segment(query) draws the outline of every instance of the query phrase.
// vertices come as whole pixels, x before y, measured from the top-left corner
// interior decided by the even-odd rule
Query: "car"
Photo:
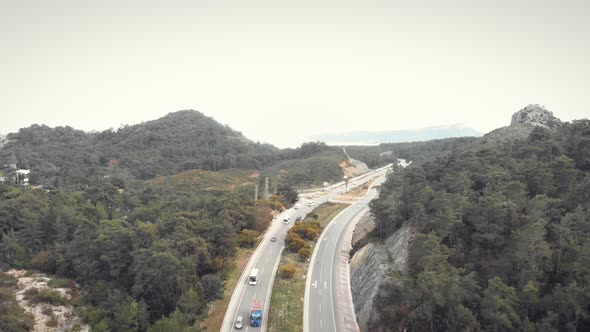
[[[291,218],[289,215],[287,218],[286,216],[283,220],[283,223],[286,224],[288,224]]]
[[[235,324],[235,328],[238,329],[242,329],[243,325],[243,315],[242,317],[241,315],[237,317]]]
[[[271,240],[271,242],[276,242],[276,237],[272,237]]]
[[[301,216],[297,216],[296,221],[299,221],[303,218]]]
[[[313,201],[309,201],[308,204],[308,206],[311,206],[309,207],[313,206],[314,201],[313,203]]]

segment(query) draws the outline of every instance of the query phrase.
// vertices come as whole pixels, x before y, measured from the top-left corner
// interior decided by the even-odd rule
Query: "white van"
[[[291,218],[290,216],[285,216],[283,220],[284,225],[285,224],[288,224],[290,222]]]
[[[257,285],[258,281],[259,268],[253,268],[248,279],[248,284],[251,285]]]

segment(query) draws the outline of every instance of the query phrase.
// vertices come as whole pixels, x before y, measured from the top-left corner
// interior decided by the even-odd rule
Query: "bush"
[[[243,229],[239,235],[238,238],[238,242],[241,248],[242,247],[253,247],[256,243],[259,233],[258,231],[247,229]]]
[[[16,286],[18,282],[18,279],[6,273],[2,272],[0,272],[0,287],[11,288]]]
[[[286,238],[286,243],[289,250],[293,252],[297,252],[297,251],[305,246],[305,241],[296,233],[289,231]]]
[[[288,279],[293,278],[296,272],[297,272],[297,268],[294,264],[290,263],[284,265],[279,268],[279,273],[282,278]]]
[[[57,278],[56,279],[52,279],[47,282],[48,287],[55,288],[68,288],[70,284],[70,280],[69,279],[65,279]]]
[[[66,305],[68,301],[59,291],[51,289],[44,289],[40,290],[36,288],[30,288],[24,292],[24,299],[28,300],[32,303],[38,303],[42,302],[54,305]]]
[[[302,261],[306,261],[311,255],[311,249],[307,247],[302,247],[304,248],[299,249],[297,253],[298,253],[299,259]]]

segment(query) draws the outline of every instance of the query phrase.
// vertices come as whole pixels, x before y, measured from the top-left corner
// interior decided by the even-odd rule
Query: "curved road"
[[[378,195],[375,188],[371,187],[366,196],[341,212],[323,231],[316,245],[310,262],[311,266],[307,274],[304,310],[303,332],[359,331],[352,301],[349,277],[349,258],[350,242],[354,226],[360,217],[368,211],[368,203]],[[375,182],[373,186],[380,184],[385,180],[385,171],[382,176]]]
[[[284,212],[272,221],[263,238],[244,269],[234,290],[226,311],[221,332],[234,331],[266,331],[272,288],[284,246],[284,239],[289,228],[293,225],[295,218],[299,216],[303,217],[317,206],[338,196],[337,192],[342,190],[344,183],[342,182],[329,187],[329,191],[316,198],[309,204],[310,200],[300,200],[298,209],[292,208]],[[251,327],[249,323],[249,314],[251,305],[255,299],[263,302],[263,321],[261,327]],[[349,190],[373,178],[375,173],[382,172],[386,168],[382,168],[358,177],[349,181]],[[259,268],[259,283],[255,286],[248,285],[247,280],[253,268]],[[243,316],[243,328],[238,330],[233,327],[238,316]],[[286,224],[282,222],[285,216],[291,216],[291,221]],[[275,242],[270,241],[272,237],[276,238]]]

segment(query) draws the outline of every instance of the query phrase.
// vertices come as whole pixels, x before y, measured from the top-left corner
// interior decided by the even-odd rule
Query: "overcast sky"
[[[297,146],[316,134],[353,131],[409,129],[459,123],[483,132],[509,124],[512,113],[533,102],[544,105],[563,121],[589,117],[590,73],[590,1],[343,1],[218,1],[104,1],[48,1],[0,0],[0,133],[6,134],[38,122],[53,126],[66,125],[85,130],[101,130],[155,119],[181,109],[196,109],[245,134],[248,138],[281,146]]]

